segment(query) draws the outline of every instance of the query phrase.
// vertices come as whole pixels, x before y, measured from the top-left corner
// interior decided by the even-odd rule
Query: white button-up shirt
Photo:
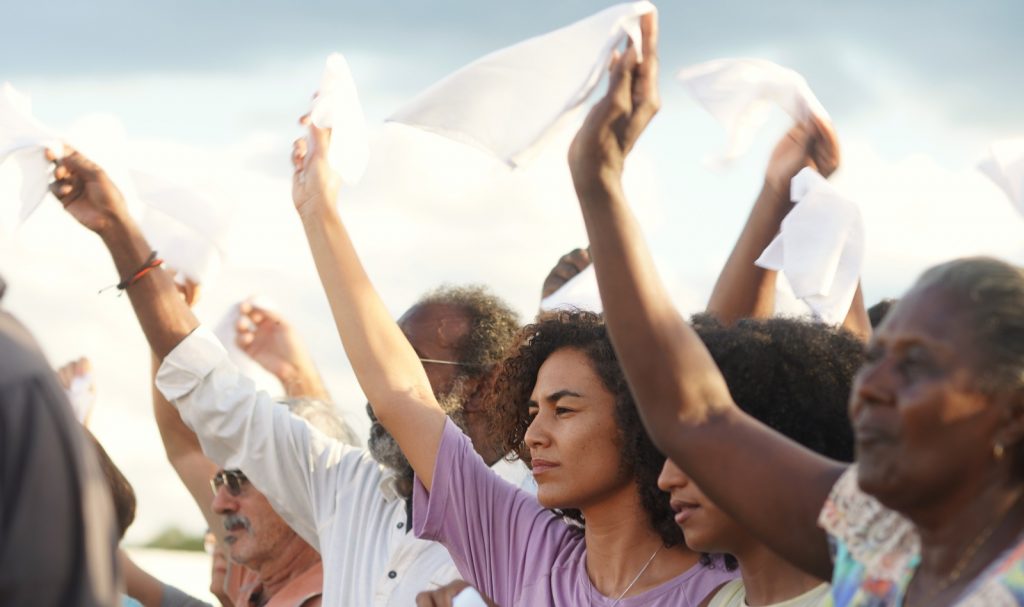
[[[415,604],[416,594],[460,578],[447,550],[441,544],[417,539],[408,527],[405,501],[394,491],[389,477],[367,451],[330,439],[279,405],[266,393],[256,391],[252,382],[237,372],[217,338],[202,326],[182,341],[164,360],[155,379],[158,389],[177,407],[184,422],[196,433],[205,454],[224,469],[241,469],[287,523],[322,555],[324,575],[323,605],[343,607],[408,607]],[[496,466],[513,485],[530,487],[533,481],[522,462],[499,462]]]

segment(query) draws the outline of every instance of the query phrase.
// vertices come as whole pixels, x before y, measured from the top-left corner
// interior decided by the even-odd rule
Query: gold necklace
[[[970,546],[965,550],[952,569],[939,583],[934,589],[921,599],[916,599],[911,603],[906,601],[906,596],[904,596],[904,607],[910,607],[914,605],[926,605],[958,581],[978,551],[992,535],[997,527],[1005,520],[1024,494],[1022,491],[1013,501],[1004,513],[987,526],[972,542]],[[913,575],[916,579],[917,570]]]

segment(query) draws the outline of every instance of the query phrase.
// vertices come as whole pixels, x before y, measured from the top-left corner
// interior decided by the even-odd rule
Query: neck
[[[791,564],[762,544],[752,538],[744,545],[731,552],[738,562],[746,596],[746,604],[752,607],[757,607],[771,605],[795,598],[820,585],[823,581],[804,572]]]
[[[1021,485],[1015,482],[995,482],[990,480],[977,483],[949,499],[933,502],[933,506],[912,511],[904,514],[915,524],[921,540],[921,560],[913,585],[916,589],[944,587],[952,593],[977,576],[1001,553],[1017,542],[1024,525],[1024,511]]]
[[[698,563],[700,556],[682,546],[663,548],[663,541],[657,532],[649,526],[647,513],[642,507],[635,487],[631,483],[629,488],[582,511],[586,520],[585,539],[587,552],[586,565],[589,576],[597,591],[607,597],[618,598],[635,579],[636,581],[624,596],[634,596],[670,580]],[[641,576],[636,578],[658,548],[662,547]]]
[[[269,599],[292,580],[320,562],[320,555],[307,543],[298,536],[293,534],[283,545],[276,546],[272,557],[262,563],[254,569],[263,588],[263,596]]]

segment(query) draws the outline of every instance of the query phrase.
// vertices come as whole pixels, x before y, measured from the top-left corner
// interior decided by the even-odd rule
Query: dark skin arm
[[[691,477],[712,500],[776,552],[824,581],[832,575],[826,535],[816,525],[817,516],[831,488],[845,467],[816,455],[752,419],[733,403],[724,379],[698,336],[677,312],[656,273],[645,241],[620,186],[625,157],[658,109],[656,23],[651,16],[641,21],[644,34],[644,61],[638,65],[632,49],[613,63],[608,95],[594,107],[570,148],[570,165],[586,226],[610,335],[649,434],[656,445]]]
[[[118,280],[132,275],[142,267],[152,251],[134,220],[128,214],[122,195],[100,167],[74,150],[70,150],[63,158],[55,161],[55,180],[50,189],[69,213],[84,226],[99,235],[110,253],[117,271]],[[198,326],[198,322],[178,293],[170,274],[159,268],[148,273],[126,290],[146,338],[157,358],[161,360]],[[53,161],[53,153],[48,151],[48,158]]]
[[[783,220],[794,207],[791,201],[790,181],[803,167],[811,167],[827,178],[838,168],[840,156],[839,145],[835,132],[827,122],[813,116],[806,121],[791,128],[776,145],[769,161],[763,186],[740,235],[715,285],[706,310],[728,326],[744,318],[767,318],[773,315],[777,272],[758,267],[754,263],[779,232]],[[870,336],[871,330],[859,285],[843,326],[866,342]]]

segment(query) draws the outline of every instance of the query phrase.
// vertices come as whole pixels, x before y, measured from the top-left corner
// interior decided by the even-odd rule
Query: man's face
[[[456,307],[443,304],[416,305],[407,311],[397,322],[419,357],[424,360],[423,365],[435,396],[441,405],[457,424],[463,426],[462,404],[467,388],[464,378],[464,369],[458,365],[432,361],[459,362],[456,348],[469,329],[469,322],[464,313]],[[371,453],[378,462],[394,471],[402,478],[412,478],[412,469],[395,441],[377,420],[368,402],[367,411],[371,424],[368,446]]]
[[[228,483],[221,485],[215,491],[212,506],[213,511],[223,516],[226,531],[225,542],[230,558],[235,562],[256,570],[265,562],[275,557],[278,550],[293,538],[295,533],[273,509],[264,495],[258,491],[247,481],[242,480],[238,495],[233,495]]]

